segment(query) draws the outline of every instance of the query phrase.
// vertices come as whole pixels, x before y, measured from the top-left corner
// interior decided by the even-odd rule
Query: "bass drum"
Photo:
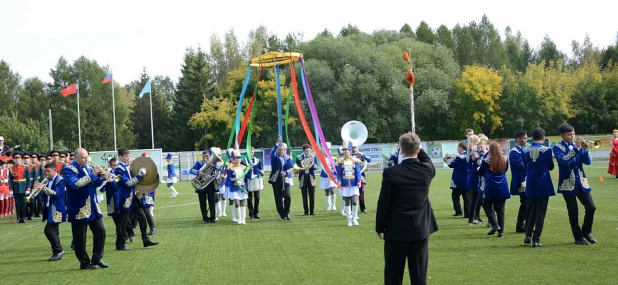
[[[251,178],[253,179],[249,179],[248,187],[248,191],[260,191],[264,189],[264,183],[262,178]]]

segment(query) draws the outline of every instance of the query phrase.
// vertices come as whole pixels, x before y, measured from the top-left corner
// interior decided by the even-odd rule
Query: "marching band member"
[[[38,172],[40,173],[39,178],[39,182],[43,181],[45,178],[45,168],[44,168],[47,163],[47,157],[45,154],[41,154],[39,155],[38,156],[38,165],[37,163]],[[35,207],[37,215],[34,217],[40,217],[40,214],[46,215],[42,212],[43,210],[43,197],[42,195],[38,195],[35,199]],[[58,172],[56,169],[56,173]],[[66,203],[65,206],[66,208]]]
[[[216,213],[215,208],[215,195],[217,195],[218,187],[216,181],[213,181],[204,188],[195,190],[198,196],[203,223],[216,223],[217,221]],[[206,164],[211,167],[215,167],[215,173],[212,175],[218,175],[222,166],[219,161],[217,164],[213,164],[210,160],[211,156],[213,155],[212,148],[202,152],[202,161],[197,161],[191,169],[190,172],[195,175],[199,175],[203,176],[205,174],[200,172],[200,169]],[[225,200],[221,200],[222,204],[225,205]],[[210,219],[208,213],[208,212],[210,212]],[[206,204],[206,203],[208,203],[208,208]],[[220,204],[216,204],[218,206]]]
[[[245,182],[247,186],[248,194],[248,207],[250,219],[260,219],[259,213],[260,193],[264,188],[263,179],[264,173],[262,163],[259,158],[255,157],[255,151],[254,147],[251,147],[251,154],[252,160],[249,164],[248,158],[243,159],[243,165],[247,166],[251,165],[251,169],[245,177]]]
[[[526,176],[526,167],[523,160],[523,153],[528,138],[526,132],[519,130],[514,133],[514,136],[516,143],[509,153],[509,159],[511,170],[511,174],[510,195],[518,195],[520,198],[520,203],[516,225],[515,233],[522,233],[526,231],[527,211],[528,213],[529,201],[525,194]]]
[[[10,202],[9,204],[10,193],[8,181],[9,181],[9,168],[5,157],[1,157],[0,160],[0,218],[7,216],[9,214]]]
[[[146,235],[152,235],[156,233],[156,229],[154,221],[153,208],[154,210],[154,203],[156,192],[156,188],[153,192],[147,193],[137,193],[137,198],[141,201],[141,205],[146,218],[146,221],[150,230]],[[150,154],[147,152],[142,153],[142,157],[150,158]]]
[[[468,180],[468,188],[471,192],[471,201],[470,212],[468,220],[468,225],[474,225],[482,223],[482,219],[480,217],[480,209],[483,203],[483,192],[484,178],[478,171],[483,159],[488,155],[487,150],[486,140],[481,140],[478,137],[475,151],[471,151],[471,156],[468,162],[469,177]]]
[[[402,158],[400,148],[399,142],[397,145],[397,150],[391,155],[389,159],[388,164],[389,168],[391,166],[398,165]]]
[[[106,196],[107,210],[107,215],[112,217],[113,220],[116,227],[116,235],[121,235],[117,231],[119,228],[119,208],[118,201],[117,197],[118,185],[117,181],[110,176],[105,183],[105,185],[98,190],[101,192],[105,192]],[[113,174],[118,165],[118,161],[116,157],[111,157],[108,162],[108,170],[109,174]]]
[[[336,164],[336,160],[334,157],[331,164],[323,166],[320,175],[321,179],[320,184],[320,188],[324,189],[325,193],[325,197],[327,205],[327,211],[336,211],[336,196],[335,192],[336,184],[330,178],[325,170],[326,167],[330,167],[331,173],[334,173],[334,165]],[[323,151],[330,151],[331,146],[331,142],[326,142],[326,149]]]
[[[610,141],[610,146],[611,148],[609,164],[608,169],[608,174],[613,175],[617,178],[618,178],[618,129],[614,129],[612,138]]]
[[[352,147],[352,143],[344,140],[342,148],[342,156],[337,161],[336,169],[339,182],[342,187],[340,190],[340,196],[342,196],[345,202],[345,210],[348,223],[348,226],[358,226],[359,224],[357,220],[359,188],[360,188],[361,184],[360,161],[356,158],[352,157],[350,151]]]
[[[11,152],[15,149],[8,146],[9,145],[4,145],[4,140],[3,136],[0,136],[0,157],[4,156],[9,157],[11,157]],[[15,148],[19,147],[20,146],[16,146]]]
[[[366,176],[365,172],[362,172],[361,181],[359,201],[360,207],[360,211],[364,213],[367,213],[366,207],[365,205],[364,196],[366,181]],[[361,161],[366,161],[366,163],[370,163],[371,162],[371,158],[372,157],[366,156],[362,153],[358,151],[358,146],[353,146],[352,151],[352,156],[355,157]]]
[[[544,223],[549,197],[555,195],[550,171],[554,169],[554,164],[551,149],[542,145],[545,139],[545,131],[541,128],[536,128],[532,134],[533,143],[531,146],[524,148],[523,159],[526,166],[526,196],[529,200],[529,213],[526,226],[526,236],[524,240],[525,245],[532,243],[532,247],[543,247],[540,243],[540,237],[543,231]]]
[[[303,153],[297,156],[295,162],[296,168],[303,169],[298,172],[299,181],[299,185],[301,189],[302,196],[303,202],[304,216],[311,215],[315,215],[314,211],[315,197],[315,172],[318,168],[317,167],[315,156],[310,154],[311,146],[307,144],[302,145]],[[303,162],[306,160],[305,164],[309,164],[309,168],[305,170],[303,164]]]
[[[9,181],[9,188],[13,194],[17,218],[16,219],[16,223],[25,223],[25,219],[27,215],[27,211],[26,206],[25,197],[30,194],[29,181],[30,177],[26,166],[22,164],[22,153],[18,151],[13,151],[12,155],[15,165],[10,168]]]
[[[172,196],[171,194],[170,198],[175,198],[178,194],[177,190],[174,188],[173,184],[177,183],[177,178],[175,170],[175,167],[172,161],[172,154],[168,153],[165,159],[168,164],[167,167],[168,178],[167,179],[167,186],[172,192]]]
[[[228,180],[229,178],[227,170],[227,166],[225,170],[224,169],[226,179],[224,193],[224,199],[228,201],[229,205],[229,209],[231,217],[231,221],[234,222],[238,222],[238,220],[236,216],[237,211],[234,206],[234,201],[230,197],[230,184]],[[232,164],[235,158],[234,157],[234,150],[235,149],[231,148],[227,150],[228,161],[227,165],[228,165]]]
[[[64,254],[64,251],[60,241],[59,230],[59,224],[60,224],[66,221],[66,210],[64,200],[64,195],[66,188],[64,180],[57,172],[57,166],[53,163],[49,163],[44,166],[44,175],[49,181],[47,185],[42,190],[39,196],[43,198],[45,202],[44,206],[43,219],[47,221],[44,231],[45,235],[50,243],[52,251],[52,256],[46,261],[56,261],[61,259]],[[34,188],[39,187],[39,181],[35,181]]]
[[[234,202],[234,207],[237,212],[237,220],[238,224],[242,225],[246,224],[245,200],[249,197],[245,191],[244,178],[243,176],[246,166],[241,164],[241,155],[239,150],[234,150],[231,162],[228,166],[226,171],[227,175],[226,183],[229,190],[228,198]],[[230,204],[230,210],[232,213],[232,208]]]
[[[466,143],[460,142],[458,145],[458,155],[447,155],[444,157],[444,161],[449,167],[453,169],[450,188],[452,189],[452,201],[455,212],[452,216],[459,216],[464,215],[464,218],[468,218],[468,214],[470,210],[470,191],[467,191],[468,178],[467,163]],[[460,201],[460,196],[463,197],[464,205],[464,211],[462,212]]]
[[[269,179],[269,184],[272,184],[273,189],[275,204],[281,220],[286,219],[291,221],[290,212],[291,199],[290,190],[290,182],[291,180],[289,170],[293,169],[292,159],[286,153],[288,145],[282,142],[282,137],[278,136],[277,142],[275,143],[271,152],[271,164],[272,170]]]
[[[227,190],[226,183],[226,171],[222,171],[224,170],[223,163],[221,163],[220,179],[218,192],[216,192],[216,201],[217,205],[216,207],[218,211],[217,217],[227,216],[226,211],[226,188]],[[228,156],[229,159],[229,152],[227,152]]]
[[[591,234],[596,207],[590,192],[592,192],[582,165],[590,165],[592,162],[589,151],[589,144],[582,137],[575,139],[575,129],[570,125],[565,123],[559,126],[559,129],[562,140],[552,148],[555,157],[559,167],[559,172],[558,193],[561,193],[566,203],[569,219],[573,236],[575,240],[575,244],[584,245],[591,243],[596,243],[597,241]],[[583,223],[580,229],[578,219],[578,199],[585,209]]]
[[[144,168],[140,169],[136,176],[132,178],[129,169],[131,160],[132,162],[130,151],[126,148],[118,148],[118,158],[120,162],[115,170],[115,175],[120,176],[120,180],[118,184],[117,198],[120,211],[119,221],[121,226],[116,229],[119,234],[116,239],[116,250],[131,250],[124,245],[131,233],[126,230],[129,223],[131,214],[135,215],[139,224],[142,239],[144,247],[154,246],[159,242],[154,242],[149,239],[147,235],[146,217],[142,207],[142,202],[138,199],[134,185],[140,182],[146,173]],[[76,153],[76,159],[78,158]]]
[[[505,200],[511,198],[506,177],[506,172],[508,168],[507,160],[502,153],[500,145],[494,141],[489,147],[489,155],[484,157],[478,171],[478,175],[481,175],[485,178],[483,188],[483,206],[490,224],[493,226],[487,235],[493,235],[497,230],[499,239],[503,237],[505,214]]]
[[[103,216],[97,202],[96,193],[96,188],[103,184],[104,180],[99,176],[100,172],[104,170],[97,167],[93,173],[87,165],[88,153],[84,148],[78,148],[75,152],[75,159],[72,164],[63,168],[64,173],[63,177],[66,185],[68,209],[67,208],[68,220],[71,224],[75,254],[80,264],[80,269],[85,270],[96,269],[95,265],[105,268],[110,266],[102,261],[106,234],[102,218]],[[88,226],[93,234],[93,256],[91,260],[86,250],[86,235]]]

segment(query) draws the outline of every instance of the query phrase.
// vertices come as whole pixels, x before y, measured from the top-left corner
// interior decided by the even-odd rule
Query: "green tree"
[[[19,96],[21,76],[17,73],[12,71],[9,64],[3,60],[0,60],[0,102],[3,102],[3,104],[8,104],[6,109],[12,109]]]
[[[346,37],[354,35],[360,34],[361,32],[357,26],[354,26],[349,23],[348,24],[346,27],[342,28],[338,36],[339,37]]]
[[[0,127],[6,140],[6,143],[12,146],[20,145],[20,150],[31,151],[42,153],[47,153],[50,147],[49,140],[49,129],[47,125],[47,121],[20,118],[14,111],[9,114],[5,110],[4,114],[0,115]]]
[[[418,41],[430,44],[434,44],[436,41],[436,36],[432,30],[428,25],[426,22],[422,21],[419,25],[416,30],[416,38]]]
[[[608,46],[607,48],[602,51],[601,56],[600,62],[600,66],[602,69],[611,68],[611,66],[617,63],[618,63],[618,32],[617,35],[616,43],[613,45]]]
[[[400,28],[399,33],[402,39],[403,38],[409,38],[414,39],[415,37],[414,31],[412,29],[410,25],[406,23]]]
[[[559,62],[563,63],[565,60],[565,55],[557,49],[557,47],[554,42],[550,39],[548,35],[546,35],[536,56],[535,62],[538,64],[544,62],[545,67],[549,67],[553,64]]]
[[[451,50],[453,50],[453,49],[455,45],[451,31],[445,25],[441,25],[436,32],[436,41],[437,43],[442,45]]]

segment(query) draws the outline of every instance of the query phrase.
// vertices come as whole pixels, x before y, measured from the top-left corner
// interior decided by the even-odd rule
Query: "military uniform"
[[[29,183],[30,179],[30,173],[27,166],[23,165],[21,162],[22,157],[22,153],[17,151],[12,152],[12,156],[16,164],[10,168],[9,179],[9,188],[13,193],[14,198],[15,202],[15,206],[17,215],[16,223],[24,223],[27,215],[27,211],[25,198],[30,192],[30,187]]]
[[[559,172],[558,193],[562,193],[567,207],[569,220],[574,238],[577,243],[586,243],[582,240],[585,238],[589,241],[593,240],[590,235],[594,218],[596,207],[590,193],[591,189],[583,167],[584,164],[589,165],[592,163],[588,149],[581,147],[577,148],[574,143],[569,143],[561,141],[553,147],[553,152],[559,167]],[[579,226],[578,215],[578,209],[577,198],[585,208],[584,220],[581,227]]]

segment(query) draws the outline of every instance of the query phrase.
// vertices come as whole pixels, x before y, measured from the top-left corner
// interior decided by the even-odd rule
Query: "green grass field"
[[[197,197],[189,183],[180,183],[177,188],[181,194],[172,200],[165,186],[161,186],[156,199],[155,218],[158,232],[151,238],[161,244],[151,248],[143,248],[140,240],[128,245],[134,250],[122,252],[115,251],[113,222],[109,217],[104,218],[107,234],[104,261],[110,264],[111,268],[80,272],[78,262],[69,246],[71,238],[69,223],[60,226],[61,238],[66,254],[60,262],[44,262],[52,253],[43,232],[44,224],[39,221],[29,221],[25,224],[10,224],[8,218],[0,218],[0,284],[379,284],[383,282],[383,242],[374,237],[375,209],[380,186],[381,174],[370,174],[366,195],[369,214],[360,214],[360,227],[347,227],[346,219],[337,212],[327,212],[322,191],[316,196],[317,216],[302,216],[302,202],[298,186],[292,186],[292,221],[279,221],[274,205],[270,185],[262,193],[261,220],[247,220],[247,225],[241,226],[224,217],[216,224],[202,224]],[[523,244],[524,235],[513,233],[519,201],[517,197],[507,201],[505,238],[485,235],[488,230],[484,225],[468,226],[467,220],[451,217],[453,212],[449,188],[451,170],[439,171],[433,182],[430,197],[440,228],[430,239],[429,284],[618,284],[618,278],[618,221],[616,208],[618,180],[606,174],[606,164],[595,164],[586,168],[593,190],[593,195],[597,208],[593,233],[600,243],[588,246],[574,245],[565,205],[561,194],[551,198],[542,238],[543,248],[532,248]],[[92,235],[88,233],[88,250],[91,255]],[[599,175],[603,175],[605,182],[599,183]],[[406,273],[404,284],[410,283]]]

